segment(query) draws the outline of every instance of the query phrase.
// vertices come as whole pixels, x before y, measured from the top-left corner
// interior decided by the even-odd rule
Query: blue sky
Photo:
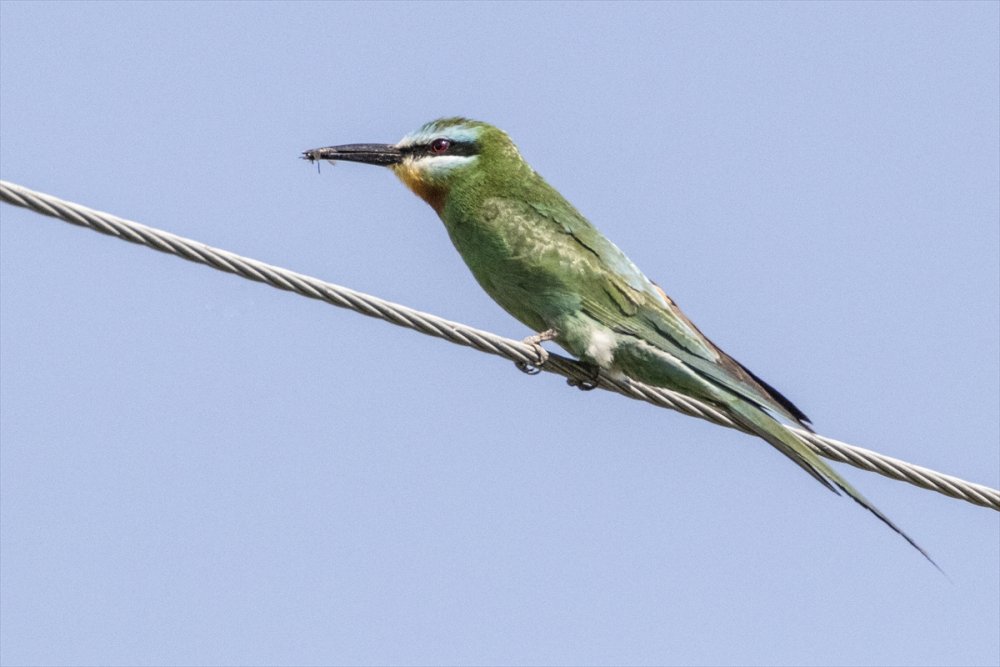
[[[512,364],[4,205],[0,209],[0,663],[14,664],[523,664],[996,665],[1000,657],[1000,519],[995,512],[840,465],[841,472],[934,555],[951,582],[866,512],[830,494],[760,440],[603,392],[580,393],[553,376],[525,377]],[[468,115],[506,128],[535,167],[670,293],[711,338],[802,406],[823,434],[992,486],[999,486],[1000,5],[996,3],[686,4],[131,4],[2,2],[0,11],[0,177],[10,181],[511,337],[530,334],[479,291],[433,213],[384,170],[348,164],[317,170],[297,158],[303,149],[338,143],[393,141],[436,116]]]

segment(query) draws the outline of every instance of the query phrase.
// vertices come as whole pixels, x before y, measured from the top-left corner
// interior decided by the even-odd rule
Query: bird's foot
[[[558,335],[555,329],[549,329],[532,336],[526,337],[522,342],[533,347],[539,360],[535,363],[531,363],[523,361],[519,361],[515,362],[516,367],[523,372],[530,375],[534,375],[541,372],[541,368],[548,360],[549,354],[541,345],[542,342],[555,339]]]
[[[567,384],[572,387],[576,387],[582,391],[589,391],[594,389],[599,385],[600,377],[600,367],[596,365],[581,361],[579,363],[589,371],[589,376],[582,378],[571,378],[567,379]]]

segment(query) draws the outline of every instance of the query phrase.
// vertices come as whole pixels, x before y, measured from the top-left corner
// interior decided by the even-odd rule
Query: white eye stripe
[[[440,155],[425,154],[406,158],[406,162],[411,164],[416,168],[432,170],[446,170],[470,163],[478,158],[478,156]]]

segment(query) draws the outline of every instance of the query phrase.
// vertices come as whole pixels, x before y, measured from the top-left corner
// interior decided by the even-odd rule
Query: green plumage
[[[460,118],[436,120],[379,153],[367,144],[317,149],[306,154],[309,158],[351,160],[389,165],[407,186],[432,205],[442,219],[452,241],[482,288],[504,309],[535,332],[555,331],[555,341],[569,352],[607,372],[676,391],[718,406],[746,429],[761,437],[831,490],[845,492],[905,538],[929,560],[925,552],[772,415],[809,428],[805,414],[774,389],[717,347],[695,327],[674,303],[615,246],[525,162],[507,135],[492,125]]]

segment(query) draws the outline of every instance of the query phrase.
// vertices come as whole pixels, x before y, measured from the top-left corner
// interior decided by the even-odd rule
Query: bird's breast
[[[568,314],[579,310],[581,299],[580,291],[587,281],[589,257],[576,243],[555,224],[524,203],[500,198],[485,199],[475,207],[458,208],[449,203],[441,215],[453,243],[484,290],[506,310],[530,327],[537,330],[553,327]]]

